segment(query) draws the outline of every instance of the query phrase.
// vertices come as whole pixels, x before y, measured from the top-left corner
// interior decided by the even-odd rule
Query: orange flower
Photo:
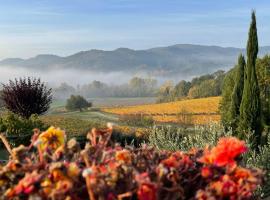
[[[248,179],[252,177],[253,177],[250,170],[239,167],[235,170],[235,172],[234,177],[238,179]]]
[[[162,161],[161,162],[165,167],[169,168],[173,167],[171,168],[177,168],[181,165],[182,166],[188,167],[188,166],[193,163],[192,162],[189,157],[189,156],[184,154],[183,152],[178,151],[174,153],[171,156],[166,159],[165,159]]]
[[[212,176],[212,172],[210,168],[208,167],[203,167],[201,171],[201,176],[205,178],[210,178],[208,177]]]
[[[116,160],[124,163],[130,164],[131,162],[131,156],[129,151],[127,150],[123,150],[121,151],[117,151],[115,156]]]
[[[247,151],[247,148],[244,142],[245,141],[241,141],[234,137],[230,137],[226,138],[221,138],[218,143],[216,147],[212,148],[211,152],[207,149],[205,150],[204,155],[203,157],[198,160],[201,162],[207,164],[214,164],[220,167],[222,167],[228,165],[234,165],[235,163],[235,158],[241,154]]]
[[[59,169],[53,169],[51,172],[51,176],[53,181],[58,181],[62,180],[66,178],[66,176],[64,176],[63,172]]]
[[[175,156],[170,156],[170,157],[162,161],[161,163],[165,166],[169,168],[174,167],[172,168],[176,168],[180,165],[179,160],[178,162]]]
[[[70,180],[66,179],[65,180],[61,180],[56,183],[56,185],[55,189],[61,193],[65,193],[69,191],[73,186],[73,184]]]
[[[154,184],[148,183],[143,183],[139,188],[137,192],[138,198],[138,200],[156,200],[157,198],[157,193],[156,195],[157,190],[156,186]]]
[[[211,183],[211,189],[213,189],[219,196],[226,197],[232,197],[237,194],[237,192],[238,188],[236,183],[229,177],[231,176],[225,175],[223,176],[222,176],[220,180],[215,182]]]

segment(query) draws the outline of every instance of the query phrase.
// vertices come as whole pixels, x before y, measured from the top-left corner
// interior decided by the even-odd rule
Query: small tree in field
[[[51,101],[52,103],[52,98],[51,89],[48,89],[45,85],[40,79],[33,78],[27,77],[29,78],[22,78],[13,80],[15,81],[10,80],[8,84],[3,84],[2,99],[6,108],[12,112],[17,114],[25,118],[29,118],[33,114],[37,114],[39,115],[45,113],[49,108]]]
[[[85,98],[79,95],[75,96],[76,95],[71,95],[69,99],[67,100],[66,109],[69,110],[80,110],[80,112],[84,109],[86,109],[92,106],[92,103],[87,101]]]

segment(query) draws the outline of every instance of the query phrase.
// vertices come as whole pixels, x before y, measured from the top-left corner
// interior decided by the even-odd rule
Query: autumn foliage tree
[[[52,98],[51,89],[46,87],[45,83],[39,79],[33,78],[27,77],[29,78],[23,78],[15,79],[14,81],[10,80],[8,84],[3,84],[2,99],[6,108],[12,112],[17,114],[25,118],[29,118],[33,114],[37,114],[39,115],[45,113],[49,108],[51,101],[52,103]]]

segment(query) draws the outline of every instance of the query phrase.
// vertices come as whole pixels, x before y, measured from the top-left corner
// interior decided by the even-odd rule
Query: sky
[[[29,58],[39,54],[56,54],[62,56],[70,55],[79,51],[94,49],[112,50],[121,47],[136,49],[145,49],[160,46],[167,46],[177,44],[192,44],[215,45],[227,47],[245,47],[246,43],[250,18],[251,10],[255,8],[257,17],[257,24],[260,46],[270,45],[270,0],[264,0],[152,0],[0,0],[0,59],[11,57]]]

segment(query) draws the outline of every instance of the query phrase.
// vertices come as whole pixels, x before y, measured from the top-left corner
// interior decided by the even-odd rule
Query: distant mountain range
[[[66,57],[62,57],[54,55],[39,55],[35,57],[27,59],[14,58],[10,58],[0,61],[0,66],[21,67],[29,69],[40,70],[69,69],[77,69],[98,72],[128,72],[132,73],[145,72],[152,75],[157,75],[157,76],[181,74],[183,76],[194,76],[213,72],[219,69],[227,70],[235,65],[239,53],[241,52],[245,53],[245,49],[235,48],[229,47],[227,48],[216,46],[193,45],[189,44],[180,44],[172,46],[152,48],[145,50],[134,50],[126,48],[121,48],[111,51],[95,50],[83,51]],[[270,46],[265,46],[260,48],[259,52],[260,56],[270,53]]]

